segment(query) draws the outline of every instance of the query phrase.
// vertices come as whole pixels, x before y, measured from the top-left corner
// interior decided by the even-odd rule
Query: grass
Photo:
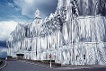
[[[26,58],[26,62],[27,61],[35,63],[39,63],[49,65],[50,64],[50,60],[27,60]],[[58,63],[55,63],[55,60],[51,60],[52,66],[57,67],[62,65]]]

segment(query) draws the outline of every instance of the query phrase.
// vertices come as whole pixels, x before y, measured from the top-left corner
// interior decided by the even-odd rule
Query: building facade
[[[51,13],[49,17],[47,17],[44,19],[41,18],[40,11],[37,9],[35,13],[34,21],[31,23],[27,25],[18,24],[16,28],[10,35],[10,36],[7,41],[8,53],[9,57],[10,56],[16,57],[16,54],[20,54],[18,53],[24,54],[24,58],[26,59],[37,60],[49,60],[49,57],[50,53],[53,61],[54,59],[56,63],[66,64],[77,65],[93,65],[98,64],[102,65],[106,64],[106,21],[106,17],[105,19],[106,13],[106,0],[58,0],[57,8],[55,12],[56,13]]]

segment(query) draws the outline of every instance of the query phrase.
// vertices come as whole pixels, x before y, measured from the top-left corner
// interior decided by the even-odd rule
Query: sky
[[[0,48],[0,58],[5,58],[7,55],[7,49],[5,48]]]
[[[0,45],[1,47],[5,47],[6,44],[5,43],[6,39],[10,36],[9,35],[15,28],[18,23],[22,23],[23,24],[32,22],[34,20],[34,16],[36,9],[39,9],[41,13],[42,18],[46,18],[44,17],[49,16],[50,13],[54,13],[56,9],[57,5],[57,1],[59,0],[0,0]]]

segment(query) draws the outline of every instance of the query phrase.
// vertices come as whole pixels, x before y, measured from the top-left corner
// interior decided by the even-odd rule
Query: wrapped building
[[[22,53],[23,54],[25,59],[38,60],[49,60],[49,56],[51,53],[52,59],[53,61],[54,59],[56,63],[64,64],[79,65],[94,65],[98,64],[101,65],[105,65],[106,63],[106,16],[106,0],[58,0],[57,8],[55,12],[56,13],[51,13],[50,16],[43,19],[41,17],[40,11],[37,9],[35,13],[34,21],[31,23],[27,25],[18,24],[15,30],[11,33],[9,38],[7,39],[8,55],[11,56],[16,57],[16,54]]]

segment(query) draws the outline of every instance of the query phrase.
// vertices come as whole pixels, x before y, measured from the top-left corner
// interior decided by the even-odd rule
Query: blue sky
[[[0,46],[4,46],[5,45],[5,41],[8,37],[11,32],[12,31],[14,30],[18,22],[21,23],[28,23],[34,20],[34,14],[36,10],[37,9],[38,9],[42,12],[41,13],[42,18],[46,18],[45,17],[50,15],[48,14],[55,12],[57,4],[57,1],[59,0],[0,0]]]
[[[7,55],[7,49],[5,48],[0,48],[0,58],[5,58]]]

